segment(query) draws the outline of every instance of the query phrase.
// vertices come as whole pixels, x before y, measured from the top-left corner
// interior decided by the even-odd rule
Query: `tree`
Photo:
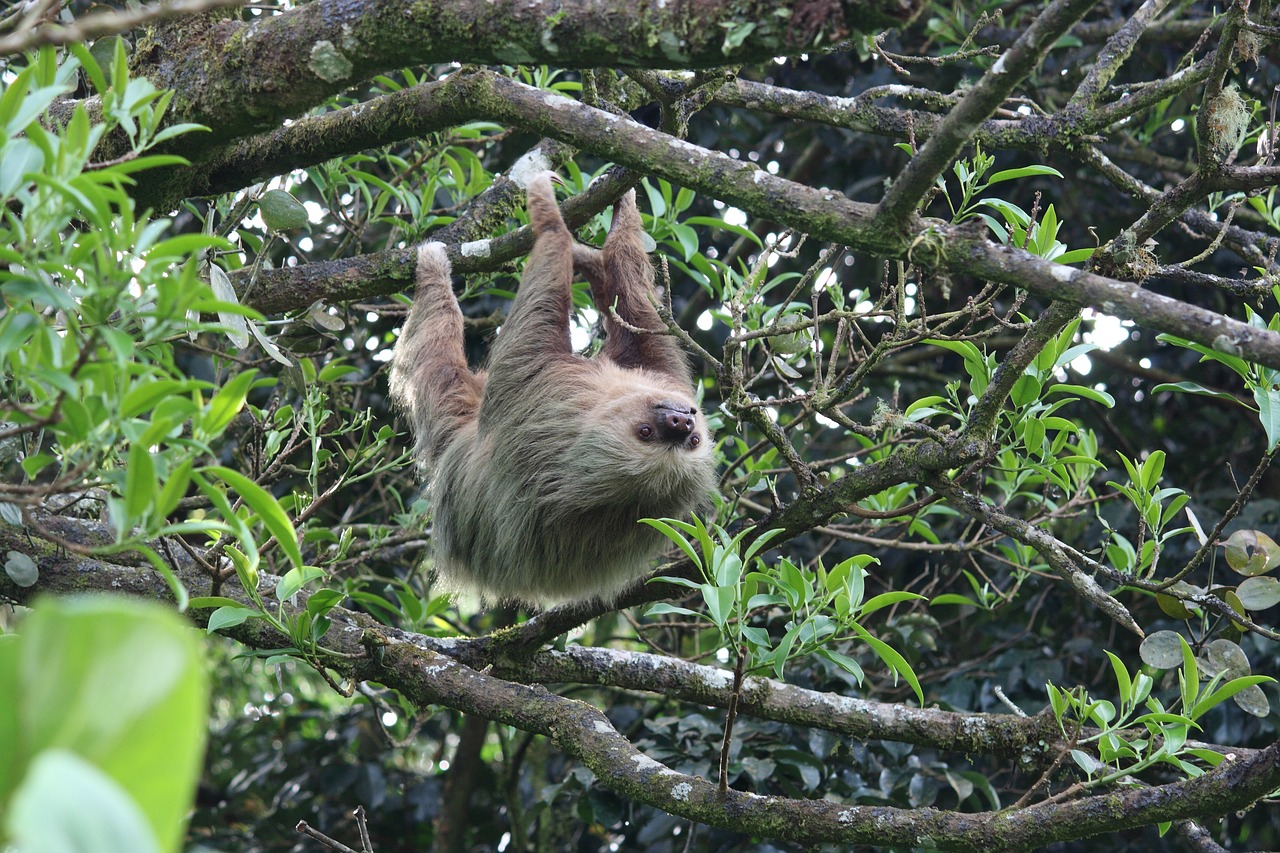
[[[105,590],[174,604],[217,639],[210,752],[190,839],[230,849],[281,849],[299,818],[313,837],[371,838],[372,849],[775,848],[843,843],[906,849],[1107,849],[1172,842],[1192,850],[1275,848],[1280,825],[1264,804],[1280,786],[1271,676],[1280,662],[1266,611],[1280,601],[1270,463],[1280,446],[1275,68],[1265,57],[1280,30],[1270,7],[1085,2],[572,5],[319,0],[269,9],[206,0],[53,18],[56,4],[39,3],[6,19],[0,194],[4,198],[0,398],[0,595],[20,606],[43,594]],[[599,243],[612,201],[640,186],[671,328],[695,355],[724,463],[716,506],[706,517],[658,522],[672,539],[671,563],[613,605],[521,613],[432,597],[425,559],[431,520],[385,394],[385,372],[420,239],[448,244],[477,361],[504,313],[517,262],[530,248],[516,163],[553,166],[567,179],[563,213],[582,241]],[[0,820],[23,780],[0,778]],[[599,315],[581,290],[581,333]]]

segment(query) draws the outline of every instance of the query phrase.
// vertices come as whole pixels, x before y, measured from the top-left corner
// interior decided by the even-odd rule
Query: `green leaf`
[[[1090,400],[1107,408],[1113,408],[1115,403],[1114,398],[1109,393],[1078,385],[1066,383],[1062,383],[1048,386],[1045,393],[1046,398],[1051,395],[1063,393],[1076,395]]]
[[[935,407],[939,404],[945,404],[948,402],[947,398],[936,395],[930,395],[915,401],[908,406],[904,412],[904,416],[909,420],[914,420],[911,416],[917,411],[923,409],[935,410]]]
[[[251,479],[236,471],[222,466],[210,466],[203,471],[219,478],[236,491],[269,531],[294,566],[298,567],[302,565],[302,556],[293,526],[277,500]]]
[[[312,566],[305,566],[292,569],[282,576],[276,588],[275,593],[277,600],[284,601],[290,599],[307,584],[318,579],[326,578],[326,573],[322,569]]]
[[[27,93],[25,87],[12,85],[7,87],[6,95],[11,93],[16,95],[16,109],[9,110],[9,99],[0,100],[0,112],[4,117],[4,134],[6,138],[16,136],[42,115],[58,96],[68,91],[69,87],[62,84],[36,88]]]
[[[1166,456],[1163,450],[1154,450],[1144,461],[1141,468],[1141,487],[1149,492],[1153,491],[1162,475]]]
[[[1030,221],[1030,216],[1018,206],[1004,200],[996,198],[984,198],[977,203],[983,205],[994,208],[1004,217],[1005,221],[1011,225],[1019,226],[1024,230]]]
[[[1016,407],[1022,408],[1036,401],[1041,396],[1042,384],[1038,378],[1028,374],[1024,374],[1016,381],[1011,392],[1010,399]]]
[[[981,609],[987,609],[986,607],[973,599],[962,595],[951,593],[946,593],[935,597],[930,602],[930,606],[947,604],[945,605],[951,605],[972,606]]]
[[[343,601],[345,594],[339,590],[329,589],[320,589],[308,597],[305,609],[315,617],[320,617],[326,614]]]
[[[1280,603],[1280,581],[1272,577],[1260,577],[1256,576],[1248,578],[1239,585],[1236,592],[1243,607],[1250,611],[1265,610]]]
[[[360,368],[353,364],[348,363],[341,360],[336,360],[326,365],[319,373],[318,378],[321,383],[330,383],[335,381],[348,374],[360,374]]]
[[[1152,389],[1153,393],[1167,391],[1193,394],[1207,396],[1232,402],[1244,406],[1244,402],[1234,395],[1224,392],[1212,390],[1194,382],[1184,381],[1175,383],[1161,383]]]
[[[158,144],[171,138],[184,134],[197,131],[211,131],[210,127],[197,123],[175,123],[162,128],[152,139],[152,144]]]
[[[684,224],[678,223],[672,223],[671,228],[672,232],[679,243],[684,253],[684,259],[687,261],[697,254],[699,243],[698,235],[695,229]]]
[[[721,26],[727,29],[721,51],[727,56],[736,48],[740,46],[758,25],[754,21],[741,22],[743,21],[722,23]]]
[[[166,155],[151,155],[143,156],[112,165],[113,174],[124,175],[146,170],[171,166],[187,166],[191,162],[184,157],[170,154]]]
[[[222,629],[239,625],[252,618],[261,618],[262,614],[258,611],[237,604],[220,607],[209,616],[206,632],[212,634]]]
[[[1275,681],[1272,677],[1257,675],[1249,675],[1233,679],[1225,683],[1208,695],[1203,697],[1197,702],[1193,711],[1189,715],[1196,720],[1209,710],[1227,699],[1235,696],[1250,687]]]
[[[191,598],[188,604],[189,608],[196,609],[204,609],[222,607],[244,607],[244,605],[234,599],[223,596],[202,596]]]
[[[1190,709],[1196,707],[1196,699],[1199,692],[1199,671],[1194,652],[1184,638],[1179,635],[1179,641],[1181,645],[1182,663],[1182,668],[1178,674],[1183,708],[1190,713]]]
[[[207,413],[202,420],[201,427],[207,437],[218,436],[242,409],[258,372],[254,369],[249,369],[237,374],[221,388],[209,402]]]
[[[250,592],[255,591],[257,587],[257,576],[256,572],[259,559],[257,544],[251,532],[233,509],[222,490],[209,481],[199,472],[192,472],[192,478],[200,490],[211,502],[246,550],[243,554],[230,546],[227,551],[235,566],[243,587]]]
[[[128,526],[140,523],[152,505],[159,490],[154,462],[147,447],[135,443],[130,450],[126,474],[125,491],[124,495]]]
[[[886,643],[871,635],[869,631],[856,623],[850,623],[853,629],[872,649],[882,661],[888,665],[895,674],[895,680],[899,675],[909,683],[915,693],[920,704],[923,708],[924,702],[923,692],[917,677],[906,659],[898,652]]]
[[[209,383],[195,380],[153,380],[141,381],[126,394],[121,404],[121,415],[129,419],[150,411],[161,401],[173,395],[186,394],[193,390],[206,389],[212,387]]]
[[[693,616],[700,616],[697,612],[689,609],[661,602],[653,605],[646,610],[646,616],[652,616],[670,614],[677,614]]]
[[[743,226],[728,223],[722,219],[704,216],[693,216],[684,220],[685,225],[696,226],[701,226],[729,231],[754,243],[758,248],[762,248],[763,244],[758,236],[749,229]]]
[[[745,550],[742,555],[743,562],[748,563],[767,546],[769,542],[785,532],[783,528],[774,528],[759,534]],[[743,539],[748,532],[755,528],[747,528],[734,537],[734,546]]]
[[[1042,165],[1031,165],[1031,166],[999,171],[990,176],[987,182],[990,185],[1006,181],[1025,177],[1047,175],[1059,178],[1064,178],[1063,174],[1051,167]]]
[[[724,632],[727,631],[729,619],[736,614],[733,608],[736,589],[731,587],[720,587],[707,584],[703,584],[701,589],[710,619]]]
[[[51,749],[74,754],[112,780],[140,810],[163,851],[177,851],[202,764],[208,685],[199,642],[190,626],[169,609],[143,602],[103,596],[44,599],[35,603],[16,642],[0,643],[0,695],[23,697],[8,716],[0,709],[0,801],[5,801],[28,772],[35,774],[37,758]],[[88,795],[73,800],[88,816],[103,818]],[[97,851],[111,849],[92,842],[68,849]],[[71,772],[77,784],[94,784]]]
[[[819,655],[835,664],[845,671],[852,675],[860,685],[864,679],[864,671],[858,662],[852,658],[825,647],[817,649]]]
[[[39,754],[32,763],[29,774],[14,794],[4,834],[25,853],[71,853],[91,850],[95,853],[157,853],[161,850],[156,835],[139,805],[117,781],[85,759],[66,749],[48,749]]]
[[[1068,265],[1087,261],[1095,252],[1097,248],[1092,247],[1066,251],[1053,260],[1059,264]]]
[[[1117,682],[1118,692],[1122,702],[1131,703],[1133,692],[1133,682],[1125,664],[1115,655],[1109,651],[1104,650],[1111,663]]]
[[[190,483],[195,459],[189,457],[182,462],[166,479],[156,500],[154,510],[156,520],[166,519],[176,508],[178,504],[185,495]]]
[[[679,547],[689,558],[695,566],[702,567],[703,561],[688,539],[678,531],[674,525],[688,523],[667,519],[660,519],[644,518],[639,521],[648,525],[659,531]],[[664,578],[665,582],[673,579]]]
[[[1202,357],[1201,361],[1210,360],[1223,364],[1231,369],[1247,382],[1251,381],[1250,363],[1239,357],[1221,352],[1173,335],[1163,333],[1157,336],[1157,340],[1201,353]]]
[[[923,599],[924,595],[902,591],[891,591],[874,596],[863,604],[860,612],[860,616],[866,616],[884,607],[892,605],[902,601]]]
[[[289,193],[280,189],[267,190],[259,200],[259,207],[265,224],[273,231],[288,231],[300,228],[310,222],[306,208]]]
[[[1268,439],[1267,450],[1272,453],[1280,443],[1280,390],[1269,384],[1257,384],[1252,387],[1253,397],[1257,407],[1260,422]]]

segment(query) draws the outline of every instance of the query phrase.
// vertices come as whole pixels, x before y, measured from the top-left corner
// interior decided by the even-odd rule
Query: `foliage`
[[[771,669],[780,681],[788,661],[817,654],[851,674],[860,684],[865,674],[857,661],[836,649],[856,638],[862,640],[894,673],[909,682],[922,704],[924,699],[917,677],[903,655],[870,634],[860,621],[883,607],[923,596],[901,591],[882,593],[864,602],[866,567],[876,561],[869,555],[852,556],[827,571],[820,559],[812,573],[783,558],[772,568],[757,556],[781,530],[764,531],[744,546],[743,539],[753,531],[748,528],[733,536],[714,524],[709,531],[697,517],[692,524],[675,519],[646,520],[680,547],[703,576],[702,584],[676,577],[660,577],[655,580],[691,587],[699,592],[706,614],[735,660],[741,655],[743,670]],[[650,607],[647,616],[671,614],[698,615],[694,610],[660,602]],[[767,628],[750,624],[758,619],[765,624],[776,619],[783,622],[783,634],[776,641]]]
[[[1131,673],[1121,659],[1107,651],[1116,681],[1120,707],[1108,700],[1093,700],[1084,689],[1062,690],[1052,684],[1047,685],[1051,708],[1064,735],[1076,743],[1097,743],[1097,756],[1078,747],[1071,750],[1071,758],[1086,775],[1085,789],[1133,779],[1139,773],[1159,763],[1171,764],[1188,777],[1201,775],[1204,770],[1197,760],[1213,768],[1226,759],[1218,752],[1187,743],[1193,729],[1199,729],[1198,720],[1219,704],[1273,678],[1244,675],[1228,679],[1229,672],[1220,666],[1203,686],[1195,654],[1183,638],[1172,635],[1180,647],[1178,677],[1179,693],[1168,708],[1180,707],[1181,713],[1171,712],[1160,700],[1151,695],[1155,680],[1144,672]],[[1153,634],[1143,645],[1144,659],[1158,667],[1169,654],[1156,648],[1163,646],[1161,634]],[[1096,733],[1080,738],[1085,723],[1098,727]],[[1072,720],[1073,730],[1068,732],[1068,719]]]

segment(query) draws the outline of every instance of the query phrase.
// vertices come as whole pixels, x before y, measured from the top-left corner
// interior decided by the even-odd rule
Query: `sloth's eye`
[[[650,439],[654,435],[654,430],[652,426],[648,424],[643,424],[638,427],[637,432],[638,435],[641,439],[646,440]]]
[[[696,432],[690,436],[689,445],[691,448],[695,448],[699,446],[701,441],[700,437]]]

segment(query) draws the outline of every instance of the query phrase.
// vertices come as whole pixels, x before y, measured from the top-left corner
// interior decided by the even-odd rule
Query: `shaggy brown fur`
[[[419,250],[415,301],[396,348],[391,377],[391,393],[413,422],[420,457],[429,472],[436,569],[454,591],[479,593],[488,599],[541,605],[613,597],[643,573],[666,540],[638,518],[684,515],[707,499],[716,479],[706,422],[694,403],[690,370],[677,343],[666,334],[651,301],[653,273],[645,253],[634,191],[619,201],[603,252],[576,245],[556,206],[549,172],[529,183],[529,215],[536,237],[515,302],[491,349],[487,373],[468,370],[463,349],[462,319],[450,282],[450,267],[442,243],[425,243]],[[570,342],[571,285],[575,264],[588,280],[608,336],[600,354],[591,360],[573,353]],[[636,334],[612,319],[611,305],[628,325],[658,334]]]

